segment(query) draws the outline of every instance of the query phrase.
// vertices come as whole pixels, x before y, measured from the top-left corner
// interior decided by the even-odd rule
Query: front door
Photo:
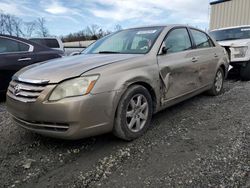
[[[198,63],[199,59],[195,55],[192,49],[192,45],[189,34],[186,28],[178,28],[174,29],[169,32],[164,40],[163,45],[167,54],[158,55],[158,60],[160,75],[164,84],[164,95],[163,97],[166,101],[189,93],[199,88],[198,73],[198,68],[199,70]]]

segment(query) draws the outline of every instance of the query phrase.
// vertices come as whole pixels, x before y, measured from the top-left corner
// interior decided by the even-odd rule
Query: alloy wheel
[[[215,86],[216,92],[220,92],[222,88],[223,84],[223,73],[220,71],[218,71],[216,75],[215,82]]]
[[[138,132],[143,129],[147,121],[149,113],[149,105],[147,100],[145,96],[141,94],[138,94],[131,98],[131,99],[127,107],[126,114],[127,126],[131,132]]]

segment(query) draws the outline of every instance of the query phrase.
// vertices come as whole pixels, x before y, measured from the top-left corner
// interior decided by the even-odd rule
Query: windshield
[[[110,53],[132,54],[146,54],[152,47],[163,28],[164,27],[153,27],[149,28],[142,28],[123,30],[107,36],[97,41],[82,52],[85,54]]]
[[[250,39],[250,27],[241,27],[239,28],[227,29],[214,31],[210,32],[210,34],[215,40],[220,41],[229,40],[246,39]]]

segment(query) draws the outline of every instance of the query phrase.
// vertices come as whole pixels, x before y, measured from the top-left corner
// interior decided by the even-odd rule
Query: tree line
[[[0,34],[5,34],[13,36],[29,38],[34,36],[41,37],[49,37],[50,35],[48,27],[46,26],[46,22],[45,18],[38,18],[32,21],[26,22],[19,18],[13,15],[7,14],[0,10]],[[96,40],[115,31],[121,30],[123,28],[119,25],[115,25],[113,31],[107,30],[105,30],[99,26],[95,24],[83,28],[85,29],[75,33],[71,33],[67,35],[59,37],[61,38],[63,42],[81,41],[88,40]]]
[[[95,24],[88,26],[84,29],[80,31],[75,33],[71,33],[62,37],[61,37],[64,43],[65,42],[81,41],[90,40],[96,40],[111,33],[115,31],[118,31],[122,29],[122,27],[121,26],[117,24],[114,28],[113,31],[107,30],[105,30],[99,26]]]
[[[45,37],[49,36],[49,31],[47,27],[46,26],[46,20],[43,18],[37,18],[36,20],[28,22],[25,22],[21,19],[15,16],[8,14],[6,14],[1,11],[0,12],[0,34],[5,34],[13,36],[22,37],[30,37],[35,35],[43,37]]]

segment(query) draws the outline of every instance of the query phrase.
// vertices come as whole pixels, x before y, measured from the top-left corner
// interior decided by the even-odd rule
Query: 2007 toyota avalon
[[[169,25],[165,26],[144,27],[122,30],[100,39],[83,51],[81,55],[54,60],[29,66],[15,74],[9,86],[7,96],[7,103],[8,109],[17,124],[29,130],[48,136],[66,139],[77,139],[105,133],[112,131],[116,136],[126,140],[132,140],[139,137],[149,128],[152,114],[186,99],[206,91],[211,95],[218,95],[222,92],[224,80],[227,74],[228,66],[228,57],[224,49],[204,32],[195,28],[182,25]]]

